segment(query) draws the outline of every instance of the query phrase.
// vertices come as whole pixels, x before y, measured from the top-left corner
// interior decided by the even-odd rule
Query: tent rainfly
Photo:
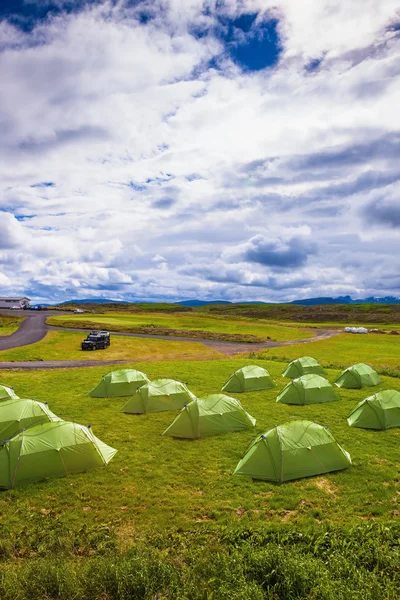
[[[363,363],[359,363],[349,367],[343,371],[335,381],[334,383],[337,387],[341,387],[349,389],[360,389],[364,387],[368,387],[378,385],[382,383],[382,381],[376,371],[369,366]]]
[[[170,379],[158,379],[145,384],[139,388],[122,409],[122,412],[135,414],[139,414],[151,412],[157,412],[180,409],[186,404],[197,398],[183,383]]]
[[[105,444],[94,436],[90,428],[72,422],[58,421],[59,422],[37,424],[15,435],[0,447],[0,488],[13,488],[21,483],[39,481],[45,478],[54,477],[60,477],[89,470],[101,466],[107,465],[117,451]]]
[[[303,375],[310,374],[325,375],[325,371],[316,359],[308,356],[304,356],[291,361],[281,376],[292,378],[297,378]]]
[[[256,420],[244,410],[239,401],[233,398],[223,394],[213,394],[203,398],[195,399],[184,407],[172,423],[163,434],[174,437],[181,438],[198,439],[203,437],[244,430],[255,426]]]
[[[46,404],[30,399],[12,399],[1,403],[0,416],[0,444],[2,444],[18,432],[31,426],[36,423],[61,421],[61,419],[51,412]]]
[[[370,429],[384,430],[395,427],[400,427],[400,392],[395,390],[384,390],[369,397],[360,402],[352,411],[347,420],[349,425],[355,427]]]
[[[335,401],[339,399],[337,393],[329,381],[320,375],[310,374],[306,374],[288,383],[279,395],[276,401],[281,403],[301,405],[321,403]]]
[[[269,389],[274,387],[274,383],[268,371],[261,367],[254,365],[249,365],[237,370],[227,381],[222,388],[221,392],[238,393],[268,389]]]
[[[140,371],[132,369],[123,369],[113,371],[102,377],[101,381],[87,394],[91,397],[115,397],[130,396],[134,394],[140,387],[149,382],[149,380],[145,374]]]
[[[19,398],[15,393],[13,389],[7,386],[0,384],[0,401],[14,399],[19,399]]]
[[[350,456],[345,450],[341,448],[327,428],[314,422],[303,420],[296,420],[280,425],[257,437],[249,447],[245,454],[236,467],[234,474],[246,475],[256,479],[272,481],[281,483],[287,481],[322,474],[347,468],[352,465]]]

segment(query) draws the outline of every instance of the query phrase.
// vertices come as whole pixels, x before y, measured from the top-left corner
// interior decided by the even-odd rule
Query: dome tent
[[[139,388],[122,409],[122,412],[136,414],[140,414],[150,412],[157,412],[180,409],[189,402],[196,399],[196,396],[190,392],[184,383],[170,379],[157,379],[149,382]]]
[[[132,369],[122,369],[113,371],[102,377],[101,381],[87,394],[91,397],[114,397],[131,396],[139,388],[150,381],[145,374],[140,371]]]
[[[117,451],[102,442],[94,436],[90,428],[71,422],[61,421],[56,422],[37,424],[15,435],[0,447],[0,488],[8,489],[13,488],[21,483],[38,481],[50,477],[61,477],[69,474],[82,472],[97,467],[107,465]]]
[[[244,410],[239,401],[223,394],[213,394],[203,398],[195,399],[184,407],[172,423],[163,434],[174,437],[196,439],[209,436],[248,429],[255,426],[256,420]]]
[[[274,383],[268,371],[261,367],[254,365],[249,365],[237,370],[227,381],[222,388],[221,392],[238,393],[268,389],[269,389],[274,387]]]
[[[351,459],[349,454],[341,448],[327,428],[314,422],[303,420],[295,420],[276,427],[257,437],[249,447],[235,469],[234,474],[246,475],[256,479],[278,482],[283,482],[344,469],[351,466]]]
[[[349,389],[360,389],[364,387],[368,387],[378,385],[382,383],[382,381],[376,371],[369,366],[363,363],[359,363],[349,367],[343,371],[335,381],[334,383],[337,387],[341,387]]]
[[[316,359],[308,356],[304,356],[290,362],[285,370],[282,375],[283,377],[296,378],[307,374],[311,374],[324,375],[325,371]]]
[[[0,384],[0,401],[12,399],[17,399],[19,398],[15,393],[13,389],[5,385]]]
[[[307,374],[290,381],[278,396],[276,401],[280,403],[302,405],[320,403],[335,401],[339,399],[336,391],[327,379],[315,374]]]
[[[400,427],[400,392],[395,390],[384,390],[366,398],[357,405],[350,414],[347,420],[350,426],[369,429],[385,430],[394,427]]]
[[[61,421],[61,419],[51,412],[46,404],[30,399],[12,399],[1,403],[0,416],[0,445],[23,429],[31,426],[36,423]]]

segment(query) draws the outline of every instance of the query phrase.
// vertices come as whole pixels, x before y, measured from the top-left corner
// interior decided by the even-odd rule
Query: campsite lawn
[[[27,361],[50,360],[100,360],[126,360],[132,362],[136,361],[181,360],[202,360],[222,357],[220,353],[200,343],[115,336],[112,337],[111,344],[107,349],[95,351],[82,351],[80,347],[81,341],[85,338],[85,334],[68,331],[50,331],[42,341],[28,346],[0,351],[0,361]]]
[[[97,399],[88,397],[87,393],[110,368],[98,367],[82,369],[2,373],[2,382],[12,386],[20,397],[31,397],[48,402],[51,410],[65,419],[92,425],[94,434],[119,451],[108,467],[77,475],[30,484],[0,494],[0,535],[10,552],[23,557],[44,554],[52,547],[67,548],[82,554],[99,552],[102,544],[92,542],[97,534],[104,544],[113,531],[123,548],[155,532],[202,530],[204,526],[243,527],[276,523],[295,523],[300,526],[327,522],[348,523],[399,518],[400,485],[398,473],[400,430],[370,431],[348,427],[346,418],[353,406],[368,395],[381,389],[400,388],[400,379],[383,376],[383,385],[363,390],[340,390],[341,400],[333,403],[299,407],[276,404],[276,396],[288,380],[281,377],[285,364],[277,361],[224,359],[218,361],[135,363],[135,367],[145,371],[150,378],[171,377],[185,382],[196,395],[201,396],[218,391],[231,373],[244,364],[259,364],[268,369],[278,385],[275,389],[237,395],[247,411],[258,420],[254,430],[197,440],[178,440],[160,436],[176,415],[175,411],[144,415],[127,415],[119,411],[127,399]],[[231,475],[249,443],[258,434],[293,417],[311,419],[327,425],[337,440],[352,455],[353,467],[347,470],[278,485]],[[328,369],[328,376],[331,381],[337,376],[338,370]]]
[[[266,320],[227,316],[215,316],[207,314],[193,313],[186,313],[117,313],[52,316],[48,320],[48,324],[60,326],[92,328],[96,326],[119,331],[138,331],[144,328],[148,332],[159,329],[174,330],[185,332],[200,332],[244,336],[249,335],[257,337],[254,341],[261,341],[269,337],[273,340],[282,341],[312,337],[313,333],[307,326],[293,326],[289,324],[284,325]]]
[[[384,334],[357,334],[343,333],[327,339],[308,343],[301,346],[287,346],[268,349],[256,353],[258,357],[262,357],[268,360],[274,359],[281,360],[292,360],[301,355],[310,355],[326,365],[330,365],[339,368],[345,367],[357,362],[365,362],[381,371],[389,373],[393,371],[400,375],[400,336]]]

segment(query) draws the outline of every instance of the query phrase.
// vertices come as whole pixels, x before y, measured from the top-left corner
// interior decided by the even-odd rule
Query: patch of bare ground
[[[127,521],[121,526],[116,530],[116,534],[119,546],[121,551],[123,552],[133,545],[137,538],[137,534],[134,521]]]
[[[198,523],[203,522],[210,522],[214,520],[206,515],[202,515],[201,517],[194,519],[194,522]]]
[[[257,497],[259,497],[267,499],[272,497],[273,496],[273,492],[260,492],[254,495]]]
[[[388,462],[387,459],[383,459],[379,457],[375,456],[374,458],[376,462],[380,463],[378,464],[383,464]]]
[[[286,522],[297,516],[299,511],[297,510],[286,510],[281,513],[281,520],[282,522]]]
[[[314,484],[321,490],[333,496],[337,495],[336,494],[337,490],[333,484],[333,483],[328,480],[328,479],[324,477],[321,477],[314,480]]]

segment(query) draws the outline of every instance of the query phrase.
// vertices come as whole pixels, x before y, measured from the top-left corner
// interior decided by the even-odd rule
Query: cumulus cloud
[[[245,261],[258,263],[267,266],[282,268],[296,268],[305,264],[309,255],[315,252],[315,245],[298,237],[294,237],[286,241],[281,239],[275,240],[271,240],[262,235],[257,235],[250,239],[248,243],[243,257]]]
[[[375,200],[365,206],[363,212],[367,222],[371,220],[376,223],[390,226],[396,228],[400,227],[400,202],[398,197],[394,200],[383,198]]]
[[[315,295],[345,294],[364,295],[400,294],[397,278],[381,279],[380,272],[393,272],[393,256],[400,251],[397,234],[400,138],[399,33],[394,25],[399,19],[396,2],[372,0],[336,1],[307,2],[256,0],[182,0],[58,2],[31,2],[28,12],[0,17],[0,79],[3,85],[0,100],[0,162],[0,293],[12,288],[41,299],[62,299],[72,294],[154,299],[203,298],[282,300]],[[251,62],[269,34],[265,64]]]

